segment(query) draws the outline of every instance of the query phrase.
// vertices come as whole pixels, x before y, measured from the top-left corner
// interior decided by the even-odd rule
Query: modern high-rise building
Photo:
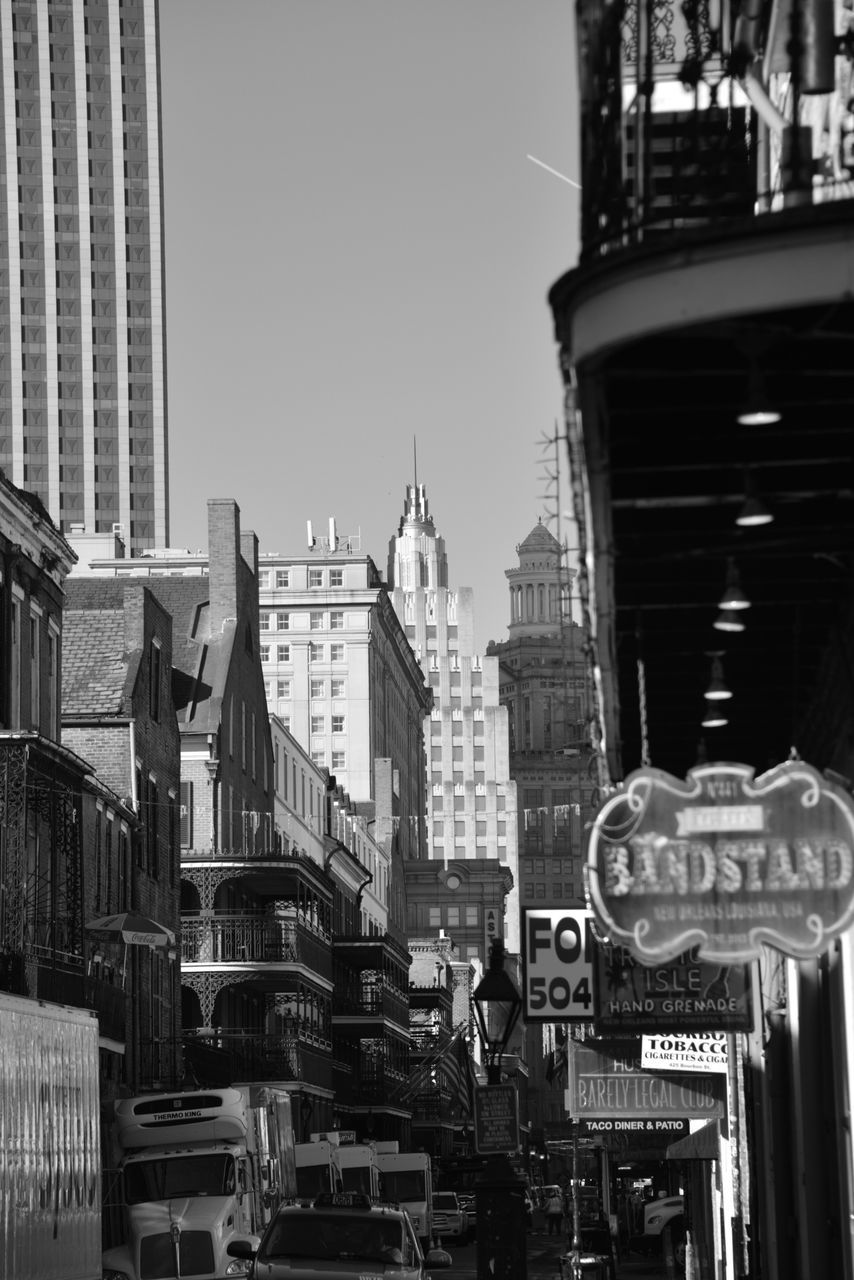
[[[518,881],[516,784],[511,780],[507,712],[499,703],[499,661],[475,653],[473,592],[470,587],[450,588],[444,540],[437,535],[423,484],[407,485],[405,508],[396,535],[389,543],[388,578],[392,602],[433,694],[433,711],[424,725],[428,778],[427,833],[429,856],[448,865],[466,859],[490,860],[509,868],[514,883],[507,900],[505,937],[510,951],[518,951]],[[433,909],[447,913],[437,922],[452,933],[461,925],[460,908],[454,901]]]
[[[0,467],[17,484],[38,495],[64,533],[109,533],[119,525],[129,553],[168,543],[168,507],[162,174],[157,0],[1,0],[0,5],[0,57],[2,64],[0,159]]]

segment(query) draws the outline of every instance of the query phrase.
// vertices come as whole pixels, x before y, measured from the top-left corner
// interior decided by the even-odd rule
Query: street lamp
[[[503,941],[494,938],[491,947],[488,970],[472,994],[472,1004],[483,1051],[488,1084],[477,1090],[475,1113],[477,1146],[491,1155],[478,1180],[476,1189],[477,1237],[477,1280],[527,1280],[525,1193],[523,1185],[509,1161],[509,1148],[500,1150],[501,1139],[493,1146],[485,1127],[489,1124],[490,1104],[494,1099],[500,1112],[506,1090],[516,1087],[501,1083],[502,1058],[508,1046],[521,1011],[522,999],[513,981],[504,969],[505,954]],[[514,1090],[511,1100],[515,1109],[518,1105]],[[516,1137],[513,1149],[518,1145],[518,1123]]]
[[[522,999],[514,983],[504,968],[505,950],[501,939],[494,939],[491,947],[488,970],[474,991],[472,997],[477,1025],[484,1051],[488,1086],[500,1083],[502,1057],[509,1043],[521,1011]]]

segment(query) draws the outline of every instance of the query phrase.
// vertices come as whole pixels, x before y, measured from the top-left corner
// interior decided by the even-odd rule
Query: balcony
[[[254,1082],[274,1081],[294,1088],[306,1080],[321,1088],[332,1089],[331,1043],[320,1035],[285,1036],[247,1033],[214,1032],[184,1037],[185,1054],[189,1060],[201,1062],[215,1058],[224,1064],[219,1070],[234,1079]]]
[[[363,1024],[367,1022],[382,1025],[388,1022],[405,1029],[408,1025],[409,1006],[408,1000],[402,993],[387,987],[377,987],[358,995],[348,996],[336,993],[333,999],[333,1019],[336,1026],[340,1028],[342,1024],[352,1022]]]
[[[846,732],[838,714],[852,639],[851,549],[854,543],[853,361],[854,169],[841,171],[839,151],[824,155],[820,130],[802,134],[806,112],[839,120],[845,107],[831,93],[797,96],[780,51],[762,99],[745,49],[736,81],[709,88],[736,52],[703,27],[712,8],[690,5],[699,27],[686,35],[682,6],[668,0],[637,5],[582,4],[582,261],[549,293],[567,389],[566,430],[580,545],[578,581],[598,702],[593,719],[593,746],[601,748],[599,784],[615,783],[645,763],[682,778],[702,758],[745,762],[759,773],[797,752],[818,767],[838,767]],[[729,691],[724,713],[705,725],[704,696],[714,655],[720,656]],[[739,620],[717,616],[729,570],[734,569],[750,605]],[[774,520],[764,526],[736,523],[748,496],[758,496]],[[696,77],[691,108],[673,108],[682,71]],[[759,422],[739,419],[762,397],[774,416]],[[676,23],[673,48],[665,49],[666,14]],[[639,29],[651,52],[638,72]],[[835,71],[847,77],[851,67],[840,53]]]
[[[271,971],[301,967],[330,982],[332,978],[331,948],[307,922],[264,913],[252,914],[218,914],[208,916],[181,916],[181,965],[207,967],[243,965],[250,966],[260,965]]]

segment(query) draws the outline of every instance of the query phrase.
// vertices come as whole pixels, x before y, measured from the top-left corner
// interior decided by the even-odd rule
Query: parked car
[[[444,1191],[446,1192],[435,1192],[433,1198],[433,1225],[434,1235],[445,1241],[452,1239],[463,1241],[469,1237],[470,1224],[467,1212],[463,1209],[457,1193]],[[475,1224],[472,1219],[471,1228]]]
[[[436,1250],[424,1257],[408,1210],[395,1205],[379,1203],[358,1192],[329,1192],[316,1197],[312,1203],[286,1203],[280,1206],[254,1251],[248,1241],[237,1241],[228,1246],[228,1254],[249,1264],[248,1277],[264,1276],[264,1280],[357,1280],[366,1274],[391,1280],[429,1280],[428,1269],[451,1266],[450,1254]]]

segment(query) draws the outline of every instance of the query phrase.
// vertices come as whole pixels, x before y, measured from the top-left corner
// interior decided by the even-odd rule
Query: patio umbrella
[[[121,940],[126,944],[147,945],[151,947],[164,947],[175,944],[175,933],[167,927],[146,916],[134,911],[126,911],[110,915],[99,917],[86,923],[86,930],[103,938]]]
[[[85,927],[88,932],[104,940],[120,940],[124,943],[121,976],[121,986],[125,989],[127,968],[127,945],[146,945],[151,948],[173,946],[175,942],[175,934],[169,928],[146,916],[134,911],[126,911],[97,918],[86,923]]]

